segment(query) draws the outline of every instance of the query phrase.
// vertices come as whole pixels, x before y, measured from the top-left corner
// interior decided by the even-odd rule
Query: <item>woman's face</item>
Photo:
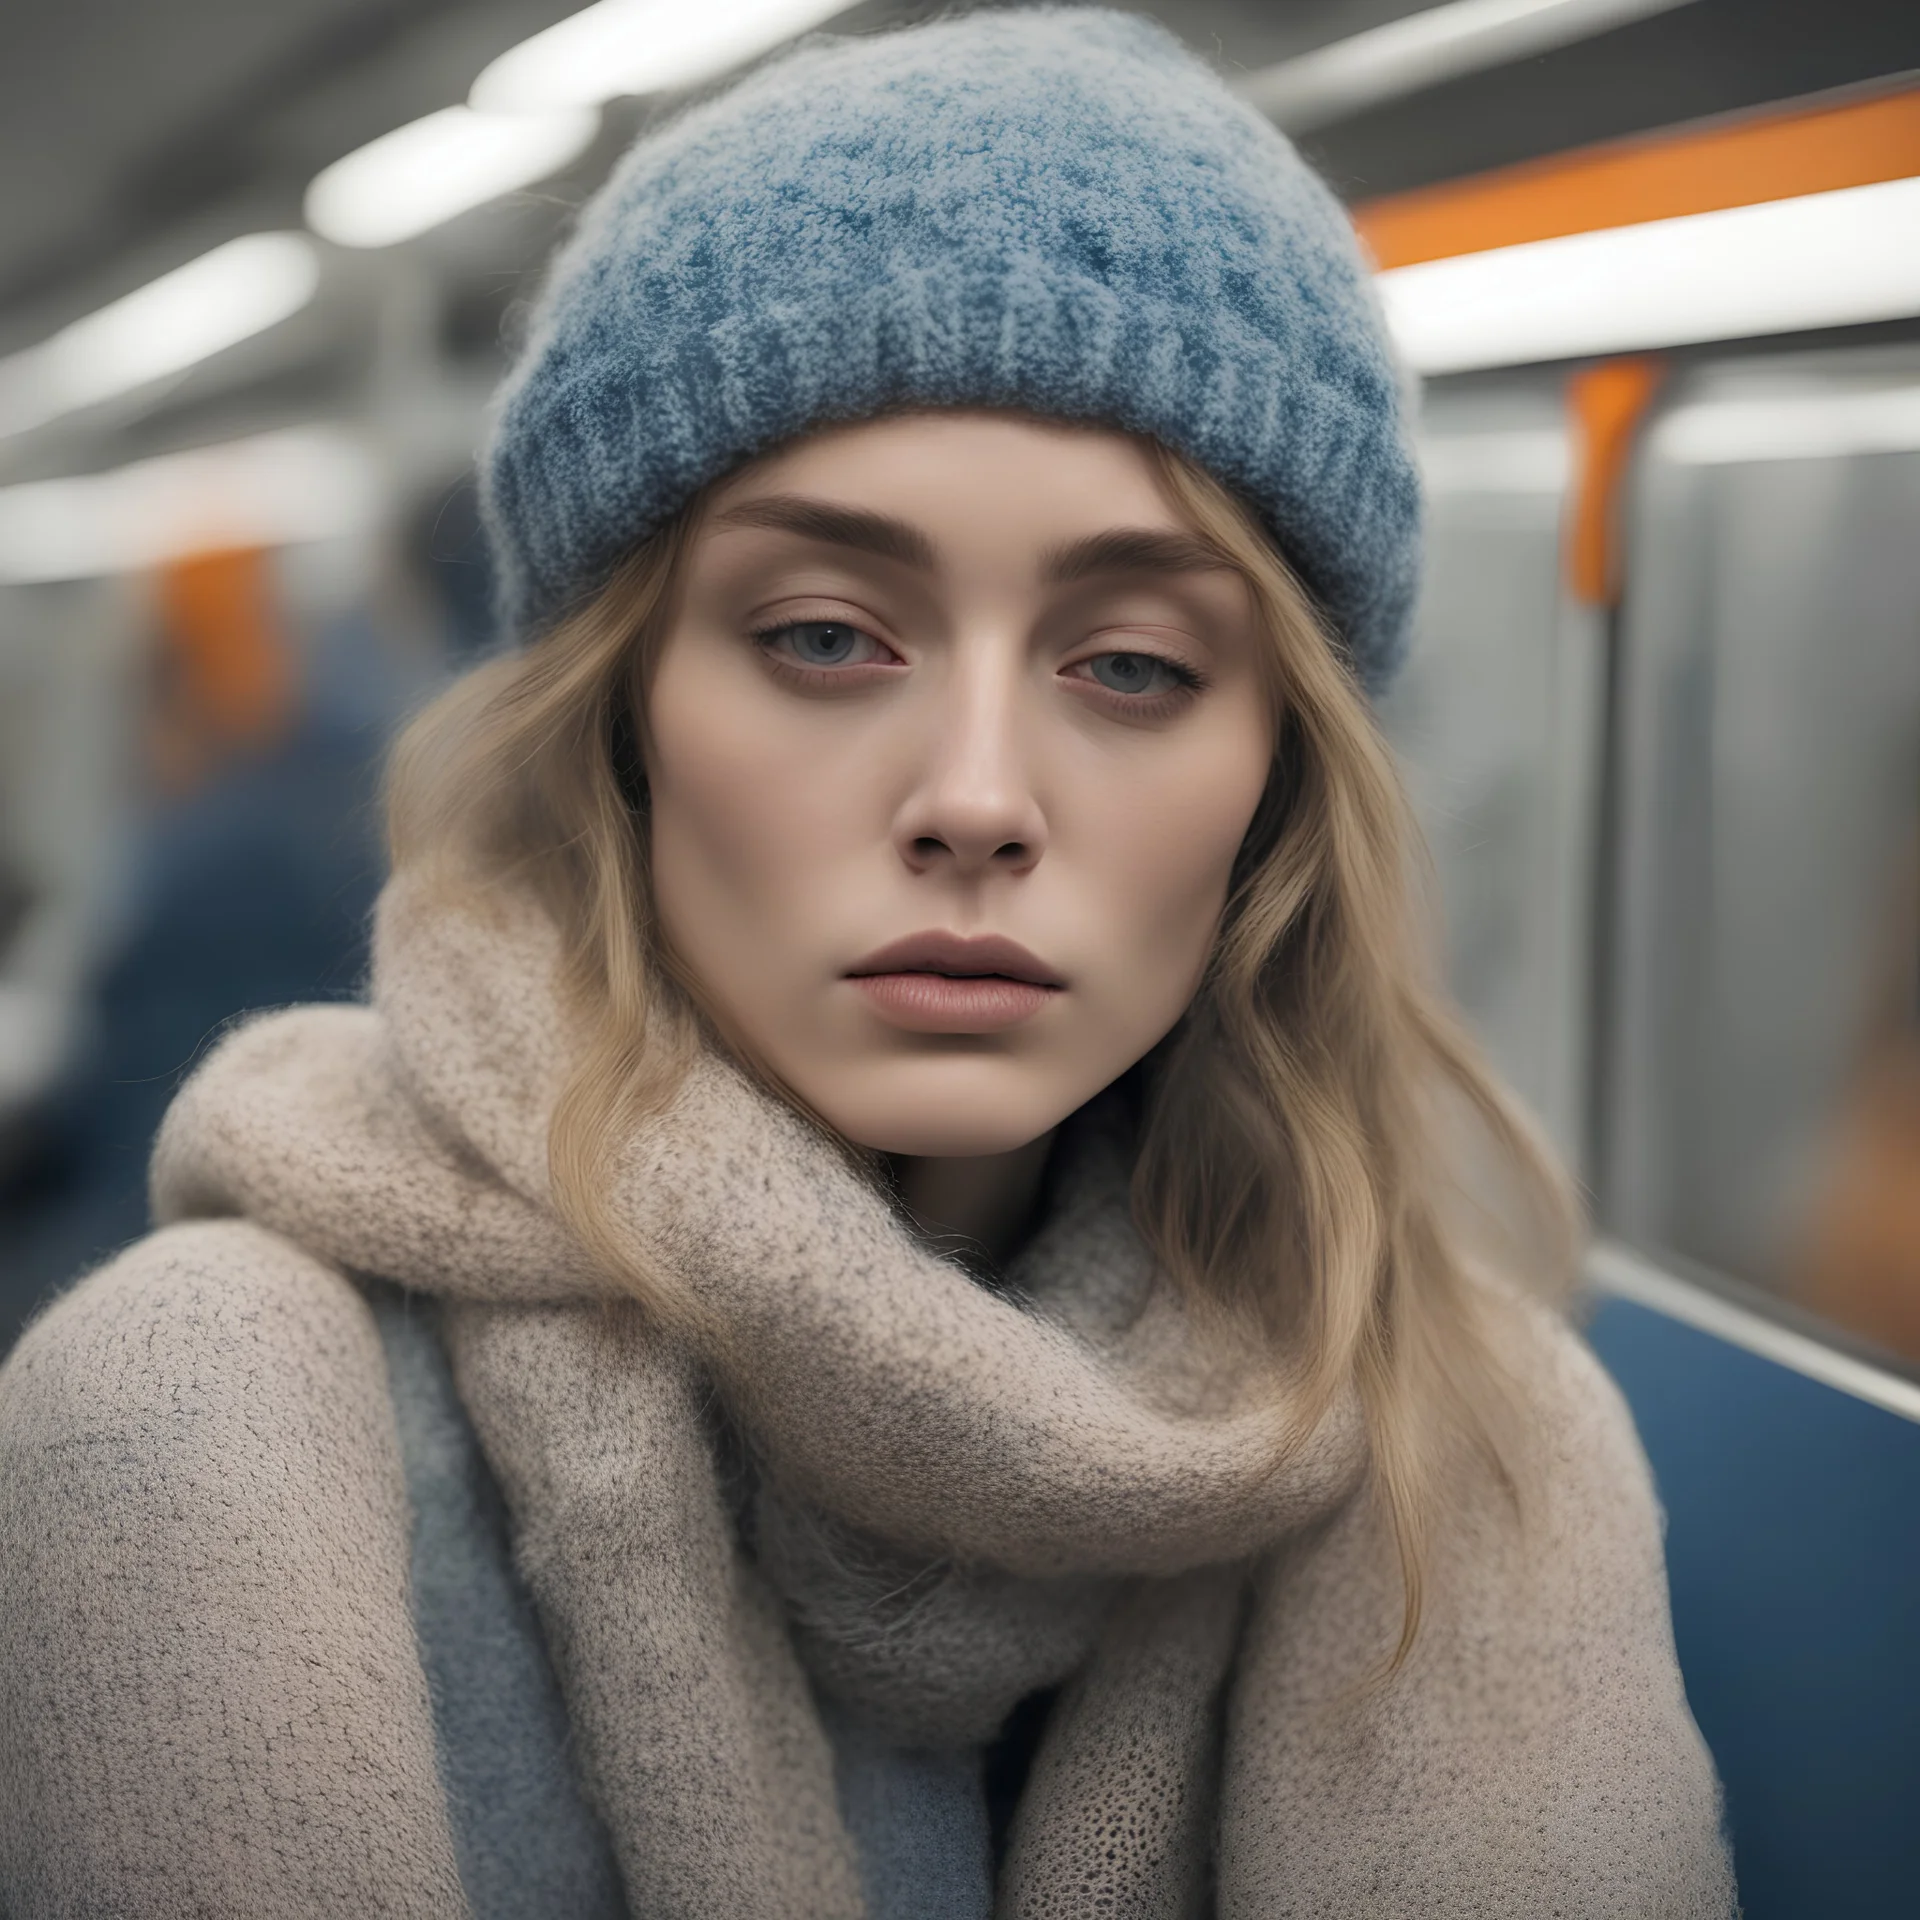
[[[1266,783],[1274,743],[1254,611],[1243,577],[1211,559],[1164,500],[1142,449],[1126,436],[984,412],[904,416],[818,433],[741,473],[716,494],[691,543],[676,614],[642,698],[654,889],[665,932],[725,1029],[853,1143],[892,1154],[946,1156],[1003,1153],[1038,1138],[1149,1051],[1188,1006],[1209,955],[1236,854]]]

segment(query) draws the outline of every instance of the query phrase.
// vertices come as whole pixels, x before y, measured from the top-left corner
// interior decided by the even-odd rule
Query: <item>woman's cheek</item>
[[[1237,855],[1265,787],[1267,759],[1264,737],[1227,737],[1185,756],[1158,779],[1116,784],[1086,836],[1088,865],[1106,925],[1102,952],[1125,960],[1120,988],[1174,1020],[1196,990],[1213,943]]]

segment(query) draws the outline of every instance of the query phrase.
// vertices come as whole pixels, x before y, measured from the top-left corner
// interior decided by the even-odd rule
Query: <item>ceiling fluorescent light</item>
[[[314,230],[340,246],[381,247],[409,239],[485,202],[526,187],[562,168],[584,151],[598,130],[598,114],[588,105],[535,114],[492,114],[457,105],[409,123],[344,156],[317,175],[308,188],[304,212]]]
[[[1414,368],[1432,374],[1868,322],[1920,314],[1920,178],[1912,178],[1562,237],[1422,263],[1383,272],[1377,280],[1392,330]]]
[[[1920,385],[1898,388],[1753,396],[1702,401],[1682,406],[1660,421],[1650,440],[1654,457],[1681,464],[1728,464],[1920,451]]]
[[[309,239],[297,233],[257,233],[231,241],[64,328],[39,345],[0,361],[0,435],[19,432],[181,371],[289,317],[311,299],[320,281],[319,259]]]
[[[472,106],[486,111],[537,112],[692,86],[726,71],[843,11],[850,0],[617,0],[602,0],[503,53],[478,76],[470,96]]]
[[[1687,3],[1691,0],[1451,0],[1251,74],[1240,85],[1244,95],[1285,128],[1301,131],[1464,74],[1522,60]]]
[[[338,428],[306,426],[142,461],[107,473],[0,488],[0,582],[19,584],[75,579],[153,566],[184,554],[238,546],[274,546],[346,536],[375,525],[386,503],[377,465],[362,443]]]

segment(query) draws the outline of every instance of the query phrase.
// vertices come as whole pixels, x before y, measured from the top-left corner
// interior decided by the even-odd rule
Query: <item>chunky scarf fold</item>
[[[824,1711],[921,1749],[981,1743],[1030,1692],[1060,1688],[1016,1816],[996,1909],[1008,1915],[1462,1914],[1482,1911],[1489,1881],[1557,1889],[1570,1851],[1599,1872],[1569,1913],[1723,1915],[1729,1900],[1712,1777],[1674,1674],[1653,1507],[1629,1426],[1590,1360],[1548,1314],[1513,1303],[1517,1361],[1536,1389],[1553,1472],[1525,1550],[1493,1495],[1466,1487],[1437,1554],[1429,1630],[1409,1667],[1378,1683],[1397,1622],[1398,1576],[1365,1492],[1366,1436],[1351,1392],[1309,1419],[1282,1383],[1191,1315],[1130,1224],[1124,1139],[1093,1109],[1062,1139],[1049,1217],[996,1289],[930,1250],[815,1131],[715,1056],[702,1057],[671,1109],[619,1143],[612,1203],[625,1255],[694,1305],[666,1328],[593,1262],[550,1205],[545,1137],[569,1056],[554,983],[558,936],[534,905],[510,896],[457,907],[395,882],[380,909],[372,1005],[294,1009],[236,1030],[182,1092],[160,1137],[152,1186],[162,1220],[242,1215],[332,1265],[438,1295],[455,1380],[507,1502],[515,1541],[633,1911],[678,1920],[859,1920],[860,1870],[837,1808]],[[1646,1860],[1621,1825],[1651,1792],[1665,1805]]]
[[[1350,1496],[1365,1464],[1362,1430],[1350,1396],[1298,1434],[1271,1380],[1193,1322],[1139,1240],[1128,1217],[1124,1141],[1092,1114],[1064,1152],[1053,1213],[997,1291],[926,1248],[825,1140],[715,1057],[703,1058],[668,1115],[623,1144],[616,1212],[635,1259],[683,1288],[698,1310],[669,1335],[593,1268],[547,1203],[546,1126],[567,1058],[553,983],[558,940],[536,907],[511,899],[466,917],[395,887],[381,910],[372,1007],[309,1008],[240,1030],[185,1092],[165,1128],[153,1175],[161,1216],[243,1213],[338,1264],[440,1294],[455,1378],[510,1505],[519,1557],[553,1646],[593,1789],[640,1912],[852,1916],[860,1902],[813,1693],[894,1740],[920,1747],[987,1742],[1025,1695],[1079,1678],[1052,1721],[1009,1866],[1021,1910],[1062,1911],[1102,1876],[1126,1912],[1187,1912],[1204,1880],[1221,1696],[1249,1559]],[[1106,1766],[1122,1734],[1139,1768],[1136,1845],[1119,1858],[1075,1783]],[[753,1463],[747,1496],[729,1483],[719,1411]]]

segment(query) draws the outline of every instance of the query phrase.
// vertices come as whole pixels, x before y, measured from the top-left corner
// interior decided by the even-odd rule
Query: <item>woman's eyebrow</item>
[[[756,527],[791,533],[817,542],[866,552],[927,572],[937,571],[937,556],[932,542],[921,530],[898,518],[794,494],[755,497],[716,512],[711,523],[717,527]],[[1172,574],[1224,570],[1230,565],[1216,551],[1189,533],[1151,528],[1113,528],[1052,549],[1042,560],[1042,577],[1050,584],[1065,584],[1106,573]]]
[[[1228,569],[1229,564],[1217,551],[1187,533],[1146,528],[1121,528],[1104,531],[1053,549],[1043,559],[1043,578],[1052,584],[1064,584],[1106,573],[1140,573],[1171,574]]]
[[[756,527],[788,532],[822,543],[856,549],[927,572],[936,571],[937,557],[931,539],[910,524],[892,517],[796,495],[771,495],[750,499],[715,513],[712,524],[721,527]]]

